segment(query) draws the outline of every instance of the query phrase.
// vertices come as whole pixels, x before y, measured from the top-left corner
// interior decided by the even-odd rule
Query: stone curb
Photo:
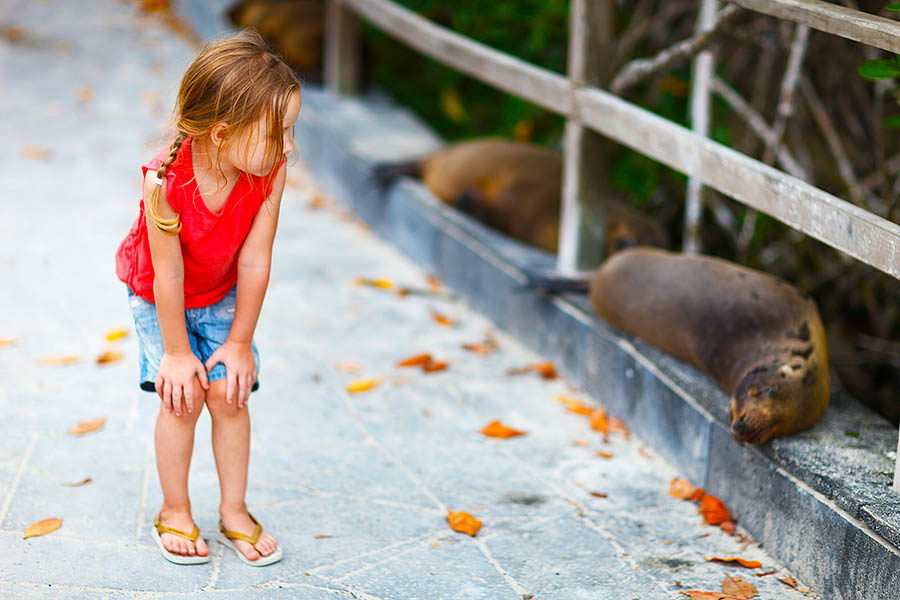
[[[826,598],[894,598],[900,585],[900,498],[890,488],[897,431],[886,421],[841,392],[835,392],[825,417],[813,430],[757,448],[739,445],[729,433],[726,395],[704,374],[641,341],[613,330],[593,314],[586,298],[575,295],[554,298],[520,288],[526,271],[552,271],[555,258],[508,239],[440,203],[420,183],[405,179],[384,190],[373,177],[376,165],[419,157],[440,145],[439,139],[407,112],[376,95],[363,98],[340,98],[306,85],[297,136],[305,162],[325,191],[349,206],[374,229],[464,297],[471,306],[556,364],[563,373],[592,397],[628,422],[631,430],[679,468],[686,477],[722,499],[744,527],[771,552]]]

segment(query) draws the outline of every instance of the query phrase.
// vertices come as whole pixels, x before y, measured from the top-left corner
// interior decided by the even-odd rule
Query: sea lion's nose
[[[743,417],[733,421],[731,425],[731,434],[736,438],[743,441],[747,439],[752,432],[750,426]]]

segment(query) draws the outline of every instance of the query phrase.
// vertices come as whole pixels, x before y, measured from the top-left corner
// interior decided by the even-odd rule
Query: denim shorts
[[[226,340],[233,322],[237,290],[233,288],[222,300],[210,306],[185,310],[185,320],[191,351],[204,363]],[[161,360],[164,354],[162,335],[155,305],[137,295],[127,286],[130,307],[134,318],[140,353],[140,386],[144,391],[155,392],[155,385]],[[220,362],[207,374],[209,382],[226,378],[226,367]],[[258,372],[260,368],[260,360],[256,345],[251,344]],[[258,378],[250,391],[256,391],[259,387]]]

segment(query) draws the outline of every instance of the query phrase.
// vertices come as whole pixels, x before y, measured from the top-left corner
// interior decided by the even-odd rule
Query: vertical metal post
[[[340,0],[327,0],[325,10],[325,36],[324,75],[326,88],[334,94],[356,94],[359,90],[360,84],[359,35],[356,14]]]
[[[606,140],[594,132],[584,127],[576,113],[567,120],[564,143],[564,160],[561,213],[557,269],[564,274],[577,274],[597,267],[604,258],[606,223],[606,211],[604,200],[608,174]],[[572,92],[583,86],[607,86],[610,78],[614,0],[571,0],[568,57],[568,73]]]
[[[692,69],[691,114],[691,125],[695,132],[707,137],[709,131],[710,113],[711,81],[714,69],[714,56],[711,50],[705,50],[695,58]],[[689,178],[687,186],[682,248],[684,253],[695,254],[701,251],[700,224],[702,213],[702,182],[694,178]],[[719,4],[718,0],[702,0],[701,6],[695,29],[698,31],[712,26]]]
[[[900,436],[898,436],[898,443],[897,458],[895,462],[895,472],[893,485],[893,489],[899,493],[900,493]]]

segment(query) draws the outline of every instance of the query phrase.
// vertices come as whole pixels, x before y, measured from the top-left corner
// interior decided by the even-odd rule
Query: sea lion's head
[[[767,370],[757,370],[749,373],[739,382],[730,401],[731,423],[731,435],[739,441],[754,444],[763,444],[775,435],[784,417],[781,413],[786,401],[784,386]]]
[[[756,445],[809,428],[818,421],[828,404],[829,391],[827,366],[822,370],[816,361],[795,352],[781,361],[750,369],[736,387],[730,402],[732,436],[739,441]]]

